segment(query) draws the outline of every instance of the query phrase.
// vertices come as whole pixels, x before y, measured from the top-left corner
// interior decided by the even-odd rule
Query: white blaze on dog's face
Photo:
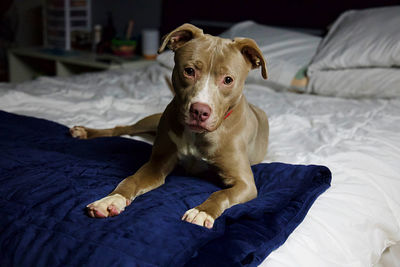
[[[250,69],[261,66],[263,77],[266,78],[266,67],[262,54],[253,40],[244,38],[230,40],[203,34],[201,30],[191,25],[185,24],[169,34],[164,40],[161,50],[167,45],[175,51],[175,66],[173,71],[172,80],[177,100],[181,109],[178,115],[181,122],[195,132],[214,131],[222,122],[227,114],[240,100],[246,77]]]

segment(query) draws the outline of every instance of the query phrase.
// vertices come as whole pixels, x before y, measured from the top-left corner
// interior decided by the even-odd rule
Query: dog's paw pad
[[[91,211],[92,215],[93,213],[92,217],[100,218],[104,218],[108,217],[99,211],[94,209],[92,210]]]
[[[111,205],[107,208],[109,212],[109,216],[115,216],[119,215],[121,211],[116,207],[113,204]]]
[[[75,126],[71,128],[69,130],[72,137],[82,139],[87,139],[87,132],[85,128],[86,127],[80,126]]]
[[[115,194],[115,195],[108,196],[94,202],[88,205],[87,206],[87,211],[89,215],[90,216],[94,218],[103,218],[120,215],[119,214],[125,209],[127,203],[126,198],[119,194]]]
[[[214,223],[214,219],[208,214],[204,211],[200,211],[195,208],[189,209],[191,210],[186,211],[182,218],[184,221],[191,223],[211,229],[212,228]]]

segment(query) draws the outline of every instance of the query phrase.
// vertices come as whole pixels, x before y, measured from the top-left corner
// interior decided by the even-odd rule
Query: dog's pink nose
[[[203,122],[207,120],[210,117],[211,113],[211,108],[206,104],[195,102],[197,103],[192,104],[190,108],[190,112],[191,118],[197,121]]]

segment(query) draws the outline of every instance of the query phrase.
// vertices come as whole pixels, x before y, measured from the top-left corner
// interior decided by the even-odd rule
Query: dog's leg
[[[143,119],[132,125],[126,126],[117,126],[113,128],[105,129],[93,129],[82,126],[75,126],[70,129],[70,133],[73,137],[81,139],[90,139],[100,137],[106,137],[126,135],[130,135],[132,136],[142,134],[149,134],[155,136],[157,131],[158,124],[162,114],[160,113],[158,114],[151,115]]]
[[[164,183],[166,177],[174,168],[177,162],[176,146],[168,139],[166,135],[161,137],[157,137],[150,160],[145,164],[133,175],[126,178],[107,196],[88,205],[87,208],[88,213],[91,217],[104,218],[119,215],[134,199],[136,197],[160,186]],[[165,139],[159,142],[159,139]]]
[[[145,164],[133,175],[126,178],[116,187],[114,191],[107,196],[88,205],[87,206],[88,213],[91,217],[104,218],[119,215],[134,199],[136,197],[160,186],[163,184],[166,176],[172,170],[175,163],[171,162],[167,157],[163,163],[151,161]]]
[[[149,161],[142,166],[135,174],[126,178],[107,196],[99,200],[87,205],[88,214],[93,217],[103,218],[120,214],[134,199],[136,197],[162,185],[164,182],[165,178],[173,169],[178,161],[176,145],[172,142],[168,134],[159,134],[156,138],[153,147],[152,153]],[[169,121],[161,118],[159,127],[161,132],[169,132]],[[141,124],[142,130],[146,125],[146,121],[142,121]],[[168,106],[167,109],[164,114],[168,112]]]
[[[200,205],[185,212],[182,218],[182,220],[212,229],[215,219],[217,218],[227,209],[237,204],[246,202],[256,197],[257,195],[257,190],[254,181],[254,179],[248,160],[242,159],[241,161],[233,162],[229,166],[222,167],[221,171],[222,171],[221,177],[231,185],[229,188],[214,192],[207,200]]]

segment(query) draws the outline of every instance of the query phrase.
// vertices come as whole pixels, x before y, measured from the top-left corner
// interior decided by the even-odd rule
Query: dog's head
[[[246,78],[251,69],[261,67],[261,74],[265,80],[267,76],[266,61],[254,40],[246,38],[225,39],[205,34],[201,29],[189,24],[184,24],[165,36],[160,48],[159,53],[167,47],[175,52],[175,64],[172,76],[172,81],[179,108],[178,118],[194,132],[213,131],[217,129],[229,112],[239,103]]]

